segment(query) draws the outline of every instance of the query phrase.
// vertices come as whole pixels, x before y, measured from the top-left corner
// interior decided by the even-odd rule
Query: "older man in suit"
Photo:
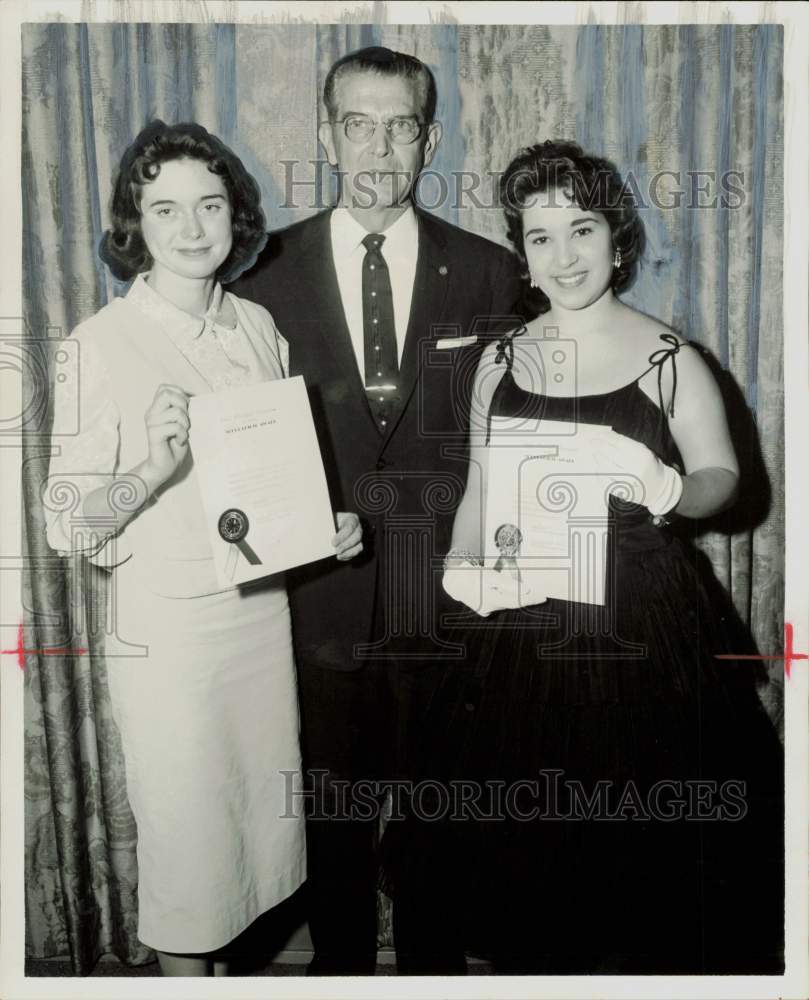
[[[415,207],[412,193],[420,171],[433,159],[443,131],[435,119],[436,89],[431,70],[415,58],[379,47],[351,53],[332,66],[323,89],[327,118],[317,133],[331,165],[341,172],[340,205],[273,235],[255,267],[238,282],[238,294],[267,306],[290,345],[291,373],[305,376],[335,510],[357,510],[366,521],[366,557],[348,564],[313,564],[290,575],[289,585],[299,671],[304,752],[314,794],[308,832],[310,923],[315,952],[310,974],[373,973],[376,949],[374,818],[356,807],[357,782],[374,781],[377,793],[388,779],[405,779],[420,718],[446,656],[459,655],[442,638],[442,617],[450,605],[439,585],[441,557],[449,547],[452,515],[465,485],[468,392],[484,340],[513,321],[519,285],[514,257],[502,248]],[[393,904],[398,966],[401,972],[463,972],[461,942],[450,942],[453,929],[418,911],[418,901],[401,896]]]

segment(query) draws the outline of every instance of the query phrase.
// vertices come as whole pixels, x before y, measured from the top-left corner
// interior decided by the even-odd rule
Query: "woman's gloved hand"
[[[453,560],[445,571],[442,582],[444,589],[450,597],[463,604],[482,617],[487,617],[495,611],[532,605],[540,603],[547,598],[543,595],[536,593],[533,588],[507,571],[499,572],[468,561]]]
[[[675,508],[681,499],[683,488],[683,481],[679,471],[664,463],[645,445],[609,429],[605,429],[603,441],[596,455],[597,468],[600,473],[633,478],[640,483],[642,496],[633,497],[633,501],[645,505],[654,516],[662,516]],[[615,483],[615,490],[620,492],[620,483]]]

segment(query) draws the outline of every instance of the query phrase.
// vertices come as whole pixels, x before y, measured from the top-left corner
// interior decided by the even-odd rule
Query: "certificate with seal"
[[[208,523],[217,577],[223,586],[240,584],[335,554],[331,540],[336,531],[325,476],[303,377],[287,378],[191,398],[189,405],[191,448]]]
[[[598,472],[597,453],[605,428],[600,426],[534,419],[492,417],[489,447],[485,523],[485,565],[511,578],[532,604],[551,597],[602,606],[605,601],[609,493],[616,477]]]

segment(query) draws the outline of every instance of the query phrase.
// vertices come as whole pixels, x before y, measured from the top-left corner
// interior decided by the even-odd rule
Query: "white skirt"
[[[129,561],[115,569],[116,636],[107,643],[109,687],[113,714],[122,738],[128,796],[138,829],[139,939],[150,946],[165,952],[196,953],[214,950],[228,943],[262,913],[292,894],[306,878],[304,828],[300,777],[299,720],[288,603],[282,578],[271,578],[249,587],[201,597],[173,599],[159,596],[144,588]],[[128,644],[147,646],[147,656],[132,648]]]

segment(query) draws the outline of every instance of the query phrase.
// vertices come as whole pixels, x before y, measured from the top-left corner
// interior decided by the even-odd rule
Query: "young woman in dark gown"
[[[466,646],[465,659],[449,666],[426,721],[419,789],[405,824],[389,826],[387,870],[393,896],[410,893],[432,898],[431,940],[423,940],[424,968],[442,971],[442,949],[462,944],[506,973],[632,973],[637,974],[778,973],[783,970],[783,755],[777,736],[758,700],[750,662],[717,659],[717,654],[755,652],[754,642],[703,557],[676,536],[678,518],[707,518],[733,503],[739,471],[719,391],[699,353],[662,324],[624,305],[615,294],[634,274],[642,232],[635,211],[620,198],[622,182],[609,162],[584,155],[573,143],[546,143],[521,152],[504,174],[503,191],[511,238],[540,300],[540,316],[484,351],[473,394],[480,418],[472,432],[469,484],[457,514],[444,587],[479,612],[479,575],[470,591],[466,586],[482,553],[488,456],[498,442],[490,417],[509,416],[602,425],[609,430],[593,471],[631,477],[643,487],[645,506],[611,496],[606,604],[584,605],[552,598],[534,606],[505,608],[483,617],[466,612],[453,638]],[[553,351],[574,344],[576,387],[547,378]]]

